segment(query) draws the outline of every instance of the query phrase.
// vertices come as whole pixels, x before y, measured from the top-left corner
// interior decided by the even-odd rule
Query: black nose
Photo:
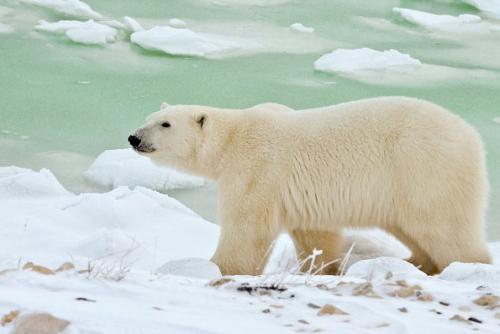
[[[142,140],[137,137],[133,135],[132,135],[128,137],[128,140],[130,144],[134,147],[138,147],[140,145],[141,141]]]

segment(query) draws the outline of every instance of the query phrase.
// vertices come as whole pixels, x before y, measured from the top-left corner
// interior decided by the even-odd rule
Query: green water
[[[49,11],[7,0],[1,0],[0,22],[13,26],[15,32],[0,35],[0,165],[15,165],[33,168],[49,167],[71,191],[96,190],[82,179],[81,174],[99,153],[108,149],[127,147],[126,137],[164,100],[172,104],[198,104],[225,107],[245,107],[268,101],[283,103],[293,108],[308,108],[368,97],[387,95],[403,95],[419,97],[436,102],[459,114],[476,127],[485,139],[492,192],[488,221],[489,239],[500,239],[500,126],[491,120],[500,115],[500,35],[495,33],[473,34],[464,33],[454,34],[431,33],[403,21],[390,11],[393,6],[407,7],[442,14],[478,13],[474,8],[456,1],[337,1],[291,1],[283,5],[269,6],[216,5],[209,1],[196,0],[188,1],[87,1],[94,10],[116,19],[126,15],[134,17],[145,26],[166,25],[169,18],[176,17],[184,19],[193,30],[209,27],[219,33],[224,29],[229,34],[243,27],[254,30],[255,37],[272,39],[275,32],[285,30],[291,23],[299,22],[317,29],[312,37],[305,37],[295,45],[289,40],[274,39],[277,50],[282,46],[286,53],[274,50],[262,53],[215,60],[172,56],[144,50],[124,40],[100,47],[78,45],[61,36],[36,32],[32,29],[39,19],[53,21],[66,18]],[[319,56],[337,47],[357,48],[366,47],[381,50],[393,48],[409,54],[426,64],[439,65],[429,69],[425,76],[395,80],[383,76],[369,81],[313,71],[313,63]],[[177,191],[172,194],[209,219],[215,220],[215,188]],[[305,38],[318,39],[315,47],[309,51]]]

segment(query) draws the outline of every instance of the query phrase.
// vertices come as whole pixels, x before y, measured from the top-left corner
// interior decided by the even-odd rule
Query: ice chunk
[[[184,258],[186,259],[173,260],[166,263],[159,268],[158,267],[157,273],[165,275],[173,275],[207,279],[211,280],[220,278],[222,275],[218,266],[214,263],[208,260],[199,258]]]
[[[479,10],[491,16],[496,18],[500,18],[500,0],[462,0],[463,2],[471,5],[475,7]]]
[[[184,28],[188,25],[182,20],[177,18],[173,18],[169,20],[169,24],[171,27],[178,28]]]
[[[144,31],[144,28],[134,19],[128,16],[123,17],[123,19],[125,23],[126,28],[131,31],[134,32]]]
[[[141,156],[130,149],[118,149],[116,150],[109,150],[101,153],[95,161],[84,174],[85,178],[92,182],[101,186],[115,188],[121,186],[130,186],[128,187],[142,186],[156,190],[164,191],[173,189],[197,187],[207,183],[201,178],[184,174],[172,169],[159,167],[155,165],[146,157]]]
[[[65,189],[57,180],[53,174],[48,169],[43,169],[37,173],[27,169],[15,167],[0,167],[0,198],[9,199],[20,197],[55,196],[68,196],[73,195]]]
[[[294,24],[290,25],[290,29],[297,32],[308,33],[312,33],[314,32],[314,28],[305,26],[301,23],[292,23]]]
[[[102,17],[102,15],[95,11],[87,4],[81,1],[77,0],[22,0],[23,2],[35,5],[41,7],[45,8],[50,9],[58,13],[63,14],[74,17],[90,19],[98,19]]]
[[[346,272],[346,276],[358,277],[370,280],[383,280],[389,272],[396,279],[418,278],[422,278],[426,276],[426,274],[419,270],[414,266],[408,262],[401,259],[390,257],[380,257],[373,259],[360,261],[353,264]]]
[[[0,22],[0,34],[5,34],[13,32],[14,30],[10,25]]]
[[[227,37],[213,34],[197,33],[188,29],[178,29],[170,27],[156,26],[149,30],[136,32],[131,35],[131,41],[148,50],[157,50],[174,55],[199,56],[201,57],[229,51],[236,50],[242,47],[239,43]]]
[[[379,51],[368,48],[361,48],[359,49],[337,49],[330,53],[324,55],[314,62],[314,68],[319,71],[328,72],[336,72],[345,73],[369,70],[396,70],[413,68],[421,65],[421,62],[407,54],[401,53],[395,49]]]
[[[441,29],[460,28],[461,25],[468,24],[475,24],[481,22],[481,18],[479,16],[468,14],[463,14],[458,16],[444,15],[438,15],[426,12],[410,9],[394,7],[393,12],[397,13],[403,17],[406,20],[410,22],[427,28],[436,29]]]
[[[41,31],[55,33],[65,33],[69,39],[75,42],[85,44],[104,44],[108,42],[115,42],[117,35],[117,31],[116,29],[103,24],[97,23],[92,20],[84,22],[80,21],[66,20],[55,22],[48,22],[41,20],[35,29]]]
[[[443,280],[464,282],[491,287],[500,287],[500,270],[489,264],[475,263],[466,263],[454,262],[444,269],[439,276]]]

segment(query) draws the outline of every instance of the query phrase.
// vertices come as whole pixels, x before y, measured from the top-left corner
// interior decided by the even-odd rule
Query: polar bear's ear
[[[169,105],[167,102],[162,102],[160,106],[160,110],[166,109]]]
[[[203,112],[198,114],[195,117],[196,122],[199,124],[200,128],[204,128],[203,127],[206,122],[207,116],[207,114]]]

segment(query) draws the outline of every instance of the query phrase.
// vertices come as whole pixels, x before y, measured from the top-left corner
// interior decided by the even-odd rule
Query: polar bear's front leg
[[[238,201],[233,198],[231,207],[224,206],[223,198],[221,204],[225,211],[221,210],[221,233],[216,251],[211,260],[218,265],[223,275],[257,275],[261,274],[266,264],[268,257],[271,252],[272,242],[277,237],[279,230],[278,225],[276,220],[268,208],[261,205],[253,205],[246,200]]]

